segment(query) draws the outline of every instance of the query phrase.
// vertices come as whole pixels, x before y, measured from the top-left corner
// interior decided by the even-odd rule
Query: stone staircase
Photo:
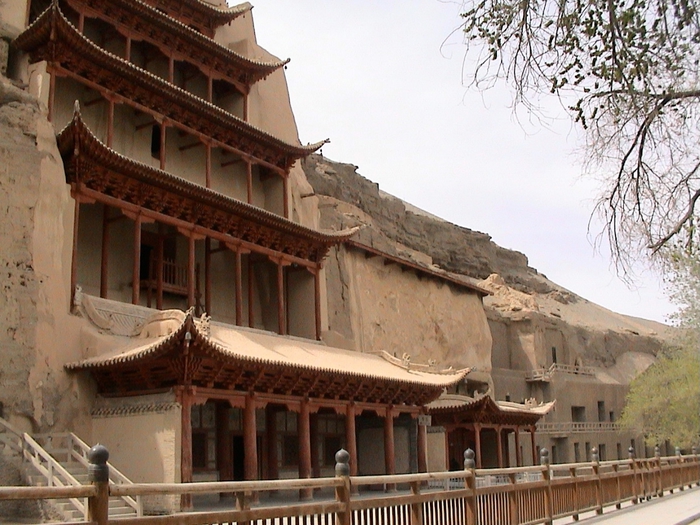
[[[88,457],[89,447],[73,433],[30,436],[17,430],[0,417],[0,454],[21,459],[26,484],[36,486],[74,486],[88,483]],[[87,499],[68,498],[52,500],[50,512],[58,518],[70,521],[87,521]],[[143,514],[140,500],[129,497],[110,497],[109,502],[109,518],[113,519],[139,517]],[[130,484],[132,482],[110,464],[110,484]]]

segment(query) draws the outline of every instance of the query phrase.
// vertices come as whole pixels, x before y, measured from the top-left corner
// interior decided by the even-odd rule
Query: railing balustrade
[[[618,422],[539,422],[536,427],[536,432],[541,433],[549,434],[568,433],[608,432],[616,432],[620,430]]]
[[[552,523],[554,519],[569,516],[576,518],[584,511],[602,512],[605,507],[631,501],[637,503],[668,492],[700,484],[700,458],[698,454],[598,462],[596,450],[590,463],[550,465],[544,448],[541,466],[498,469],[474,469],[472,450],[465,452],[465,469],[460,471],[374,476],[348,476],[347,453],[337,455],[336,477],[292,480],[166,484],[110,484],[105,450],[102,456],[104,460],[101,464],[93,446],[89,454],[93,485],[78,487],[0,487],[0,500],[72,497],[89,497],[89,521],[97,525],[117,524],[126,525],[211,525],[216,524],[263,525],[428,525],[448,523],[456,525],[483,525]],[[235,506],[214,511],[183,512],[167,516],[149,516],[111,520],[107,517],[106,501],[109,496],[135,497],[150,495],[189,496],[230,492],[235,498]],[[255,504],[266,491],[308,491],[310,489],[334,490],[335,498],[295,502],[287,505],[265,506]]]
[[[554,363],[547,368],[541,368],[530,371],[526,376],[526,381],[550,381],[555,372],[572,375],[591,376],[595,376],[595,369],[592,367],[576,365],[571,365]]]

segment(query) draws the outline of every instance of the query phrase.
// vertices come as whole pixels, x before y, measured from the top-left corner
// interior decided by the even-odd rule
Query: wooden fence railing
[[[572,516],[576,519],[580,513],[592,510],[602,514],[604,507],[630,501],[637,503],[700,483],[700,458],[694,449],[692,455],[599,462],[594,451],[592,463],[549,465],[547,450],[543,449],[541,466],[498,469],[474,469],[474,451],[465,451],[465,469],[460,471],[383,476],[349,476],[348,452],[341,450],[336,455],[336,477],[330,478],[240,482],[113,485],[109,483],[108,452],[98,444],[91,449],[89,471],[92,484],[78,487],[0,487],[0,500],[16,499],[89,498],[87,522],[97,525],[211,525],[215,524],[270,525],[435,525],[448,523],[452,525],[518,525],[550,523],[556,518]],[[185,512],[163,516],[150,516],[109,520],[107,510],[109,496],[179,495],[188,497],[208,493],[232,493],[235,498],[235,507],[211,511]],[[254,504],[264,492],[290,490],[308,493],[310,489],[333,489],[335,497],[273,506]]]

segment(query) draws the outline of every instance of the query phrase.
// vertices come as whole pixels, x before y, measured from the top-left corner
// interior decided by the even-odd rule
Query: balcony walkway
[[[700,487],[695,487],[684,491],[677,491],[673,494],[667,494],[661,498],[657,498],[635,505],[628,502],[624,504],[622,510],[617,510],[613,507],[606,507],[603,515],[597,517],[593,511],[581,514],[578,524],[587,525],[644,525],[648,524],[683,525],[700,524]],[[554,521],[555,525],[562,525],[575,522],[570,518],[562,518]]]

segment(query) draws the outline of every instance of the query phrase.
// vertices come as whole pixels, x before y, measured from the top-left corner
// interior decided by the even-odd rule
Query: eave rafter
[[[113,99],[151,115],[158,121],[164,120],[190,134],[211,141],[212,145],[227,149],[255,163],[269,168],[284,176],[297,159],[304,157],[321,147],[326,141],[304,147],[287,143],[196,96],[100,48],[80,34],[61,12],[57,4],[52,4],[33,24],[13,42],[16,47],[29,53],[33,62],[45,60],[49,63],[51,73],[71,77]]]

